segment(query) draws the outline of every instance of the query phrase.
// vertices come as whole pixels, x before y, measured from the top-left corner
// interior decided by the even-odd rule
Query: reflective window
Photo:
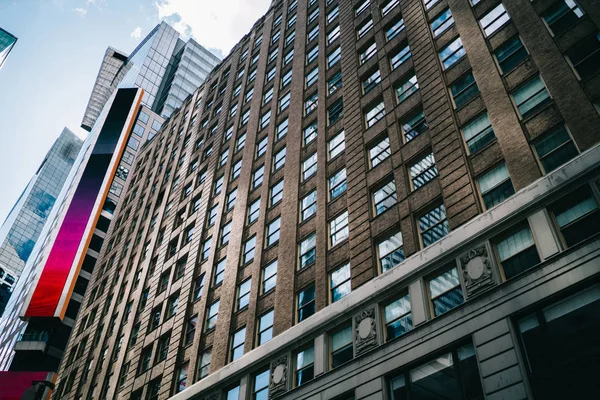
[[[384,314],[386,334],[386,340],[390,340],[400,336],[413,328],[412,319],[410,299],[408,294],[405,295],[385,305],[384,310]]]
[[[403,241],[401,232],[398,232],[381,241],[377,245],[377,254],[382,273],[391,269],[403,261],[404,261],[405,257],[403,246]]]
[[[438,316],[450,310],[463,303],[464,299],[457,268],[454,267],[429,280],[428,285],[430,298],[432,305],[433,315]]]

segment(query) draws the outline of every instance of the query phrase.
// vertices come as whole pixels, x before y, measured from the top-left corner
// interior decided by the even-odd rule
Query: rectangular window
[[[309,125],[305,128],[304,127],[303,134],[304,146],[308,145],[311,142],[317,137],[317,127],[318,129],[317,120]]]
[[[329,160],[333,159],[340,154],[345,150],[345,131],[342,131],[328,141],[328,156]]]
[[[332,67],[341,60],[341,48],[338,46],[336,49],[327,56],[327,63],[328,69]]]
[[[293,48],[288,51],[288,52],[284,54],[283,61],[283,66],[285,66],[289,64],[293,59],[294,54],[294,50]]]
[[[584,186],[564,197],[549,207],[552,213],[566,245],[570,247],[598,233],[598,226],[600,226],[600,213],[598,207],[598,202],[588,186]]]
[[[313,153],[313,154],[303,161],[302,167],[303,171],[303,180],[305,181],[307,180],[314,175],[317,171],[317,153]]]
[[[360,63],[361,65],[366,63],[369,59],[377,53],[377,47],[375,41],[373,41],[364,47],[362,51],[360,51]]]
[[[383,100],[380,100],[380,102],[369,108],[365,113],[366,128],[369,128],[374,125],[385,116],[385,108]]]
[[[272,339],[273,335],[274,315],[274,310],[272,310],[262,315],[258,319],[258,346],[262,345]]]
[[[270,110],[261,116],[260,123],[260,129],[264,129],[265,128],[269,125],[271,116],[271,112]]]
[[[194,282],[193,299],[193,301],[196,301],[201,298],[203,292],[204,286],[204,279],[205,275],[203,273],[202,275],[196,278]]]
[[[540,260],[531,231],[527,223],[525,222],[520,224],[516,227],[511,229],[509,233],[505,234],[500,238],[494,241],[497,253],[506,279],[510,279],[518,274],[527,270],[538,264]]]
[[[269,103],[272,100],[274,89],[272,86],[271,88],[267,90],[268,91],[264,93],[263,98],[263,105],[265,105]]]
[[[184,342],[186,346],[192,343],[194,339],[196,327],[197,326],[198,318],[199,317],[195,316],[187,320],[185,335],[185,338]]]
[[[256,158],[258,158],[265,154],[267,149],[268,143],[268,136],[265,137],[257,143]]]
[[[418,218],[418,225],[422,241],[423,247],[429,246],[448,234],[449,228],[444,205],[443,204],[436,207],[425,214]]]
[[[361,14],[361,13],[369,8],[370,4],[370,0],[365,0],[357,6],[355,8],[355,16],[357,16]]]
[[[316,46],[315,46],[307,52],[307,64],[309,64],[313,61],[317,59],[318,55],[318,52],[319,48],[317,44]]]
[[[582,18],[584,14],[578,5],[574,0],[559,0],[549,7],[542,15],[542,17],[554,35],[557,36],[564,33]]]
[[[281,180],[271,187],[270,192],[270,205],[271,207],[281,201],[283,197],[283,186],[284,182],[285,181]]]
[[[312,23],[314,21],[318,18],[319,12],[319,8],[315,8],[309,15],[308,18],[308,24]]]
[[[267,235],[266,246],[268,247],[278,243],[280,235],[281,221],[280,217],[278,218],[268,224],[266,234]]]
[[[210,254],[212,237],[207,239],[207,240],[203,242],[202,250],[201,255],[201,261],[204,261],[208,259]]]
[[[300,351],[295,354],[294,379],[294,386],[301,386],[312,380],[314,377],[314,348],[311,344],[311,346]]]
[[[310,42],[318,37],[319,29],[319,27],[317,23],[308,33],[307,38],[307,42]]]
[[[304,113],[306,116],[317,109],[318,107],[318,92],[315,92],[315,93],[305,100],[304,109]]]
[[[271,290],[276,287],[277,271],[278,261],[274,260],[262,269],[262,283],[261,294],[267,293]]]
[[[233,361],[241,357],[244,353],[244,346],[246,331],[246,327],[244,327],[232,334],[231,338],[230,361]]]
[[[564,125],[559,125],[547,131],[533,140],[533,146],[544,171],[548,173],[569,161],[577,155],[578,151]]]
[[[404,120],[400,122],[402,131],[404,138],[405,142],[408,142],[416,137],[423,132],[429,128],[427,124],[422,110],[419,110]]]
[[[301,208],[302,206],[301,215],[301,223],[316,214],[316,189],[306,196],[301,200]]]
[[[349,325],[335,331],[331,335],[331,367],[335,368],[352,360],[354,356],[353,353],[353,333],[352,326]]]
[[[379,215],[383,213],[388,209],[393,207],[397,202],[397,196],[395,182],[396,181],[392,180],[387,183],[378,189],[373,192],[373,198],[374,210],[375,216]]]
[[[245,96],[245,100],[244,100],[246,104],[250,102],[253,96],[254,88],[252,87],[246,91]],[[241,125],[245,125],[248,122],[250,114],[251,109],[248,109],[244,114],[241,119]]]
[[[513,186],[507,169],[505,163],[501,163],[477,179],[481,193],[486,209],[491,208],[499,204],[509,197],[513,195],[515,191]]]
[[[285,165],[286,151],[286,147],[283,147],[281,150],[274,155],[273,160],[274,171],[278,171],[280,169]]]
[[[281,86],[282,88],[286,86],[291,83],[292,77],[292,69],[289,70],[291,71],[289,71],[282,76],[281,81]]]
[[[332,9],[331,9],[327,15],[327,24],[331,23],[332,21],[336,19],[339,14],[339,8],[337,5]]]
[[[201,379],[207,376],[210,372],[211,354],[211,350],[209,349],[201,353],[199,357],[198,379]]]
[[[384,308],[384,312],[386,335],[386,342],[400,336],[409,331],[413,328],[412,321],[411,307],[410,302],[409,295],[405,293],[405,295],[387,304]]]
[[[294,13],[294,14],[288,17],[287,23],[287,27],[289,28],[294,25],[297,19],[297,14]],[[296,3],[297,5],[297,2]]]
[[[295,39],[295,30],[293,30],[286,36],[285,41],[285,46],[287,46],[292,43]]]
[[[248,209],[248,224],[251,224],[258,220],[260,213],[260,198],[258,199],[249,205]]]
[[[297,298],[297,306],[298,322],[301,322],[307,318],[311,316],[316,312],[315,295],[315,284],[313,283],[308,287],[298,293]]]
[[[330,299],[332,303],[333,303],[341,299],[351,292],[351,273],[350,264],[348,263],[333,271],[330,275]]]
[[[318,66],[308,72],[305,78],[306,86],[307,88],[311,86],[317,82],[318,80]]]
[[[357,32],[358,39],[359,39],[366,35],[373,27],[373,19],[369,18],[358,27]]]
[[[253,236],[244,243],[244,246],[242,262],[244,264],[246,264],[250,262],[254,259],[256,242],[256,236]]]
[[[434,38],[439,36],[447,30],[454,25],[454,20],[450,9],[447,9],[443,12],[431,22],[431,27],[434,37]]]
[[[472,72],[468,72],[468,73],[457,79],[451,84],[450,89],[454,103],[455,109],[457,109],[465,105],[472,99],[479,94],[479,89],[475,80],[473,76]]]
[[[388,0],[388,1],[382,4],[381,7],[381,11],[382,17],[386,16],[394,8],[399,5],[399,0]]]
[[[226,265],[226,259],[225,257],[220,260],[217,263],[214,270],[214,275],[213,286],[217,286],[217,285],[221,284],[224,278]]]
[[[363,94],[367,93],[371,90],[378,84],[381,82],[381,77],[380,70],[378,69],[373,72],[367,77],[363,79],[362,84]]]
[[[329,185],[329,194],[330,200],[334,200],[346,191],[346,169],[344,168],[336,173],[330,177],[328,181]]]
[[[348,212],[347,210],[330,221],[329,224],[330,246],[333,247],[345,240],[349,236],[348,219]]]
[[[342,87],[343,82],[342,81],[342,73],[343,72],[339,71],[333,75],[328,81],[327,83],[328,87],[328,94],[330,95]]]
[[[472,154],[478,151],[492,141],[495,137],[495,135],[488,116],[487,112],[485,112],[467,124],[461,129],[470,154]]]
[[[214,190],[214,196],[218,195],[220,193],[223,186],[224,178],[224,176],[222,176],[216,179],[218,180],[215,181]]]
[[[236,179],[240,176],[242,167],[242,160],[240,160],[234,164],[232,168],[232,171],[231,180],[235,180]]]
[[[251,279],[249,279],[238,285],[237,294],[237,309],[238,311],[248,306],[250,301]]]
[[[221,232],[221,238],[220,245],[223,246],[227,244],[229,240],[229,237],[231,232],[231,228],[232,222],[230,221],[222,227]]]
[[[398,103],[402,103],[405,100],[412,94],[416,92],[419,88],[418,82],[416,76],[412,75],[402,81],[399,86],[396,87],[396,95]]]
[[[454,267],[436,276],[429,280],[428,285],[429,292],[432,308],[433,315],[438,316],[456,307],[464,302],[464,298],[457,268]]]
[[[331,29],[327,35],[327,45],[329,45],[335,41],[340,35],[340,28],[339,24],[335,26],[335,27]],[[318,26],[314,28],[317,28],[318,30]]]
[[[430,153],[415,163],[410,167],[410,172],[413,189],[414,190],[419,188],[428,182],[434,179],[438,174],[436,166],[434,157],[432,153]]]
[[[407,44],[406,46],[401,48],[398,52],[391,56],[390,61],[392,70],[396,69],[405,62],[411,57],[411,53],[410,48]]]
[[[600,70],[600,33],[595,33],[579,42],[566,52],[566,56],[580,78],[584,80],[593,76]]]
[[[253,172],[253,185],[252,189],[255,189],[261,185],[263,181],[264,173],[264,166],[261,166]]]
[[[463,57],[466,53],[461,40],[460,37],[455,40],[449,44],[440,51],[440,55],[444,69],[448,69]]]
[[[237,188],[236,188],[227,195],[227,200],[226,211],[230,211],[235,205],[235,204],[237,197]]]
[[[377,254],[382,273],[391,269],[403,261],[404,261],[405,257],[403,246],[403,241],[401,232],[398,232],[381,241],[377,245]]]
[[[281,112],[288,108],[290,103],[291,97],[291,92],[287,92],[284,96],[280,98],[278,104],[279,112]]]
[[[329,126],[330,126],[334,124],[340,120],[343,116],[343,100],[344,99],[340,98],[328,108],[327,113],[328,121],[327,119],[328,125]]]
[[[482,17],[479,21],[482,27],[486,37],[490,36],[499,29],[511,19],[502,3],[500,3],[494,8]]]
[[[395,21],[385,29],[385,37],[388,42],[398,35],[403,29],[404,31],[405,26],[404,22],[402,18],[400,18]]]
[[[310,265],[315,262],[316,258],[316,233],[313,233],[301,241],[299,248],[300,258],[299,269],[302,269]]]
[[[208,307],[207,317],[205,327],[205,331],[208,331],[216,327],[216,321],[217,323],[220,301],[218,300],[214,302]]]
[[[252,395],[252,399],[259,400],[265,400],[269,398],[269,385],[270,371],[271,370],[267,369],[262,372],[255,375],[254,378]]]
[[[512,94],[512,96],[519,112],[523,118],[527,118],[535,113],[551,101],[550,95],[540,77],[537,76],[515,90]]]

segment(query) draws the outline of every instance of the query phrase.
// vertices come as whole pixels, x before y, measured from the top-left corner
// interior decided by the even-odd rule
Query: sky
[[[191,37],[220,57],[228,54],[231,49],[252,27],[255,21],[267,11],[271,0],[15,0],[0,0],[0,26],[19,38],[16,44],[0,72],[0,222],[1,224],[43,159],[46,153],[65,126],[82,138],[88,133],[79,127],[105,50],[109,46],[128,53],[162,20],[169,22],[186,38]]]

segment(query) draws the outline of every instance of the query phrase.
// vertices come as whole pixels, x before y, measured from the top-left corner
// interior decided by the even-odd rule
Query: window
[[[316,202],[317,198],[316,197],[316,190],[314,190],[306,196],[301,200],[301,208],[302,206],[301,215],[301,222],[305,221],[311,217],[316,214],[316,206],[317,208]]]
[[[410,301],[408,293],[401,297],[387,304],[384,308],[384,312],[386,335],[386,340],[388,341],[400,336],[413,328],[412,323],[412,318]]]
[[[358,27],[357,33],[358,39],[359,39],[366,35],[373,27],[373,19],[369,18]]]
[[[353,335],[352,326],[348,325],[331,333],[331,367],[335,368],[353,359]]]
[[[495,246],[498,256],[505,278],[509,279],[520,273],[525,271],[538,264],[540,260],[535,244],[534,240],[527,222],[524,222],[511,229],[508,233],[503,235],[502,238],[495,240]]]
[[[292,77],[292,69],[291,69],[281,77],[281,86],[282,88],[286,86],[290,83],[291,83]]]
[[[386,16],[392,9],[399,5],[399,0],[388,0],[387,2],[383,3],[381,7],[381,11],[382,17]]]
[[[393,71],[405,62],[411,57],[411,53],[410,48],[407,44],[406,46],[402,47],[398,52],[393,55],[390,59],[391,67]]]
[[[316,8],[309,14],[308,19],[308,24],[312,23],[312,22],[318,18],[319,13],[319,9],[317,8]]]
[[[379,215],[383,213],[388,209],[393,207],[397,202],[397,196],[395,182],[396,181],[392,180],[387,183],[378,189],[373,192],[373,200],[375,216]]]
[[[182,392],[186,388],[187,384],[188,372],[189,366],[189,362],[184,362],[178,369],[177,376],[176,393]]]
[[[280,112],[281,112],[288,108],[291,100],[291,92],[287,92],[285,95],[280,98],[278,103],[279,111]],[[286,122],[286,129],[287,127],[287,119]],[[279,135],[279,128],[278,130],[278,137]],[[287,129],[286,130],[287,133]]]
[[[334,19],[336,19],[339,14],[339,7],[336,5],[335,7],[331,9],[327,15],[327,24],[331,23]]]
[[[305,100],[304,110],[305,114],[306,115],[310,115],[309,114],[317,109],[318,105],[318,92],[316,92],[309,97]]]
[[[170,318],[176,314],[178,306],[179,299],[179,295],[178,293],[168,298],[166,310],[165,320]]]
[[[371,107],[365,112],[365,116],[366,124],[367,128],[371,127],[374,125],[385,116],[385,107],[382,99],[380,102]]]
[[[229,211],[234,207],[236,201],[237,195],[237,188],[236,188],[227,195],[227,203],[226,210]]]
[[[236,152],[237,152],[241,151],[244,147],[246,139],[246,134],[244,133],[237,138],[236,143]]]
[[[254,46],[255,48],[259,46],[262,42],[262,34],[261,34],[255,39]]]
[[[210,305],[208,309],[207,318],[206,320],[205,331],[208,331],[214,328],[216,325],[217,320],[218,316],[220,302],[221,301],[217,300]]]
[[[551,101],[550,95],[540,77],[537,76],[515,90],[512,94],[515,103],[522,117],[526,118],[532,115]]]
[[[333,75],[328,81],[327,83],[328,87],[328,94],[330,95],[342,87],[342,73],[343,72],[339,71]]]
[[[224,176],[220,176],[215,182],[214,190],[214,194],[215,196],[219,194],[221,191],[223,184],[224,180]]]
[[[333,175],[329,179],[329,194],[330,200],[334,200],[346,191],[346,169],[342,169]]]
[[[477,117],[462,128],[462,132],[469,151],[472,154],[476,152],[492,141],[495,137],[495,135],[488,116],[487,112]]]
[[[360,63],[361,65],[366,63],[369,59],[377,53],[377,49],[375,41],[373,41],[366,46],[365,46],[363,50],[360,51]]]
[[[450,88],[454,104],[456,110],[466,104],[477,95],[479,94],[479,90],[476,82],[471,72],[468,73],[457,79],[451,84]]]
[[[238,385],[234,387],[227,390],[225,398],[227,400],[238,400],[240,397],[240,386],[238,383]]]
[[[229,240],[229,237],[231,232],[231,228],[232,222],[230,221],[222,227],[221,232],[221,241],[220,245],[222,246],[227,244]]]
[[[583,12],[574,0],[559,0],[549,7],[542,15],[542,17],[554,35],[557,36],[563,34],[581,18],[583,17]]]
[[[244,100],[246,104],[250,102],[253,96],[254,88],[252,87],[246,91]],[[241,119],[241,125],[245,125],[248,122],[250,113],[250,109],[248,109],[243,115]]]
[[[251,203],[248,209],[248,224],[251,224],[258,220],[260,213],[260,198]]]
[[[391,25],[390,25],[386,28],[385,35],[386,41],[389,41],[388,42],[398,35],[405,27],[404,22],[402,18],[395,20]]]
[[[562,165],[577,155],[578,151],[564,125],[559,125],[549,130],[533,140],[533,145],[538,158],[545,172],[548,173]]]
[[[328,109],[327,112],[328,122],[328,126],[330,126],[334,124],[340,120],[343,116],[343,100],[344,99],[340,98],[332,104]]]
[[[289,17],[288,18],[287,23],[287,27],[289,28],[294,25],[297,19],[297,14],[294,13],[294,14]],[[297,3],[298,2],[294,3],[297,4]]]
[[[404,80],[396,89],[396,94],[398,103],[401,103],[408,98],[408,97],[419,89],[418,81],[415,75],[412,75]]]
[[[253,172],[253,185],[252,189],[255,189],[261,185],[263,181],[264,173],[264,166],[261,166]]]
[[[382,273],[391,269],[403,261],[404,261],[405,257],[403,246],[403,240],[401,232],[398,232],[381,241],[377,245],[377,254]]]
[[[584,186],[569,194],[550,206],[550,209],[566,245],[570,247],[598,233],[598,227],[600,223],[600,213],[598,207],[598,202],[588,186]]]
[[[295,365],[294,382],[295,386],[300,386],[305,384],[314,378],[314,348],[311,344],[311,346],[303,350],[296,353],[295,358]]]
[[[294,50],[293,48],[288,51],[288,52],[284,54],[283,61],[283,66],[285,66],[289,64],[293,59],[294,54]]]
[[[311,142],[317,137],[317,122],[315,121],[306,127],[303,132],[304,146],[308,145]]]
[[[418,225],[421,236],[423,247],[426,247],[432,244],[448,234],[449,230],[449,226],[446,217],[445,209],[443,204],[434,208],[422,216],[418,218]]]
[[[340,35],[340,28],[339,24],[332,28],[327,35],[327,45],[329,45],[335,41]],[[318,28],[318,25],[317,27],[314,28]]]
[[[410,172],[413,189],[414,190],[419,188],[436,177],[438,173],[437,170],[434,157],[432,153],[430,153],[415,163],[410,167]]]
[[[438,275],[429,280],[428,285],[429,293],[431,301],[433,315],[438,316],[450,310],[463,303],[464,299],[457,268],[454,267]]]
[[[328,154],[329,160],[333,159],[340,154],[345,150],[345,131],[342,131],[328,141]],[[316,157],[316,152],[314,156]],[[316,170],[316,164],[315,167]],[[316,158],[315,161],[316,163]]]
[[[454,25],[454,20],[450,9],[447,9],[443,12],[431,22],[431,27],[434,37],[434,38],[439,36],[447,30]]]
[[[370,0],[365,0],[356,7],[355,8],[355,16],[357,16],[359,15],[364,11],[368,9],[370,4]]]
[[[248,84],[252,83],[255,79],[257,74],[257,69],[255,68],[250,71],[250,72],[247,79],[247,84]]]
[[[285,46],[287,46],[292,43],[295,39],[295,30],[293,30],[286,36],[285,41]]]
[[[319,26],[317,25],[315,25],[308,33],[307,38],[307,42],[309,42],[309,43],[313,40],[318,37],[319,30]]]
[[[599,327],[600,303],[600,287],[596,284],[569,296],[558,299],[534,310],[515,321],[518,329],[523,358],[527,361],[527,371],[533,395],[537,398],[586,398],[597,389],[597,384],[594,365],[599,355],[598,348],[595,344]]]
[[[482,27],[486,37],[490,36],[499,29],[510,20],[510,18],[504,7],[502,3],[500,3],[494,8],[485,15],[479,21]]]
[[[283,147],[281,150],[274,155],[273,160],[274,171],[276,171],[280,169],[285,165],[286,151],[286,147]]]
[[[217,263],[215,267],[213,286],[216,286],[221,284],[224,278],[226,263],[226,259],[225,257],[220,260]]]
[[[300,260],[299,269],[302,269],[310,265],[315,262],[316,258],[316,233],[313,233],[300,242]]]
[[[345,240],[349,236],[348,219],[348,211],[346,211],[341,214],[329,222],[329,230],[331,248]]]
[[[448,353],[441,355],[410,370],[394,377],[390,381],[390,400],[421,398],[443,398],[461,400],[480,399],[484,398],[475,350],[472,344],[466,344]]]
[[[318,55],[318,50],[319,48],[317,44],[316,46],[315,46],[307,52],[307,64],[309,64],[313,61],[317,59]]]
[[[193,301],[196,301],[201,298],[203,292],[204,286],[204,279],[205,275],[203,273],[202,275],[196,278],[194,282]]]
[[[269,386],[270,370],[266,368],[266,370],[256,375],[255,374],[253,388],[252,399],[260,400],[264,400],[269,398]]]
[[[262,269],[262,294],[266,293],[272,289],[276,286],[276,282],[277,272],[278,261],[274,260]]]
[[[210,349],[203,351],[199,357],[198,379],[201,379],[209,375],[210,370],[211,356],[211,349]]]
[[[580,78],[584,80],[596,74],[600,69],[600,33],[595,33],[581,41],[566,52],[566,56]]]
[[[239,105],[235,104],[230,108],[230,118],[234,117],[237,112],[238,106]]]
[[[272,339],[273,335],[274,315],[274,310],[272,310],[262,315],[258,319],[258,346],[262,345]]]
[[[244,354],[244,346],[246,331],[246,327],[244,327],[232,334],[231,341],[230,357],[230,361],[234,361],[239,358]]]
[[[331,302],[333,303],[341,299],[351,292],[351,273],[350,264],[348,263],[333,271],[330,275],[330,294]]]
[[[218,213],[218,204],[217,204],[210,209],[209,214],[207,220],[207,226],[211,226],[215,223]]]
[[[477,180],[486,209],[491,208],[499,204],[515,193],[508,171],[505,164],[501,163],[483,175]]]
[[[424,115],[422,110],[419,110],[401,122],[401,127],[405,142],[408,142],[426,130],[428,126],[425,120]]]
[[[307,180],[314,175],[317,171],[317,153],[313,153],[313,154],[309,156],[306,160],[303,161],[303,180],[305,181]]]
[[[281,34],[281,31],[279,30],[272,34],[271,40],[271,44],[273,44],[277,42],[280,38]]]
[[[270,205],[271,207],[281,201],[283,197],[283,186],[284,182],[285,181],[281,180],[271,187],[270,192]]]
[[[260,129],[263,129],[268,126],[270,122],[271,112],[270,110],[261,116],[260,121]]]
[[[204,261],[208,259],[210,253],[211,245],[212,238],[210,238],[203,242],[203,243],[201,255],[201,261]]]
[[[264,93],[263,98],[263,105],[265,105],[267,104],[272,100],[274,88],[272,86],[271,88],[267,90],[268,91]]]
[[[463,47],[460,37],[455,40],[449,44],[440,51],[440,55],[444,69],[448,69],[464,56],[466,53]]]
[[[338,46],[336,49],[327,56],[327,64],[328,68],[329,68],[333,67],[336,63],[340,61],[341,57],[341,48]]]
[[[140,357],[140,361],[138,369],[138,374],[139,374],[149,369],[150,365],[151,358],[152,352],[152,344],[148,346],[147,346],[143,349]]]
[[[155,364],[164,360],[165,360],[168,354],[168,350],[170,339],[170,333],[169,332],[168,334],[161,336],[158,341],[157,346],[157,350],[155,356],[154,362]]]
[[[241,159],[235,163],[232,168],[232,171],[231,180],[235,180],[236,179],[240,176],[242,167],[242,161]]]
[[[266,245],[267,247],[271,246],[275,244],[279,241],[281,220],[282,219],[278,218],[274,220],[267,226],[267,236]]]
[[[298,295],[298,322],[300,322],[311,316],[316,312],[315,299],[315,287],[314,283],[302,291]]]
[[[377,69],[373,72],[367,77],[362,81],[363,94],[367,93],[372,89],[379,83],[381,82],[381,76],[380,71],[381,70]]]

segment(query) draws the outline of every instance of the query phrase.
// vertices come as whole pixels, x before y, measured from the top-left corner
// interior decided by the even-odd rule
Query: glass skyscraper
[[[17,40],[16,37],[0,27],[0,70],[15,44]]]

